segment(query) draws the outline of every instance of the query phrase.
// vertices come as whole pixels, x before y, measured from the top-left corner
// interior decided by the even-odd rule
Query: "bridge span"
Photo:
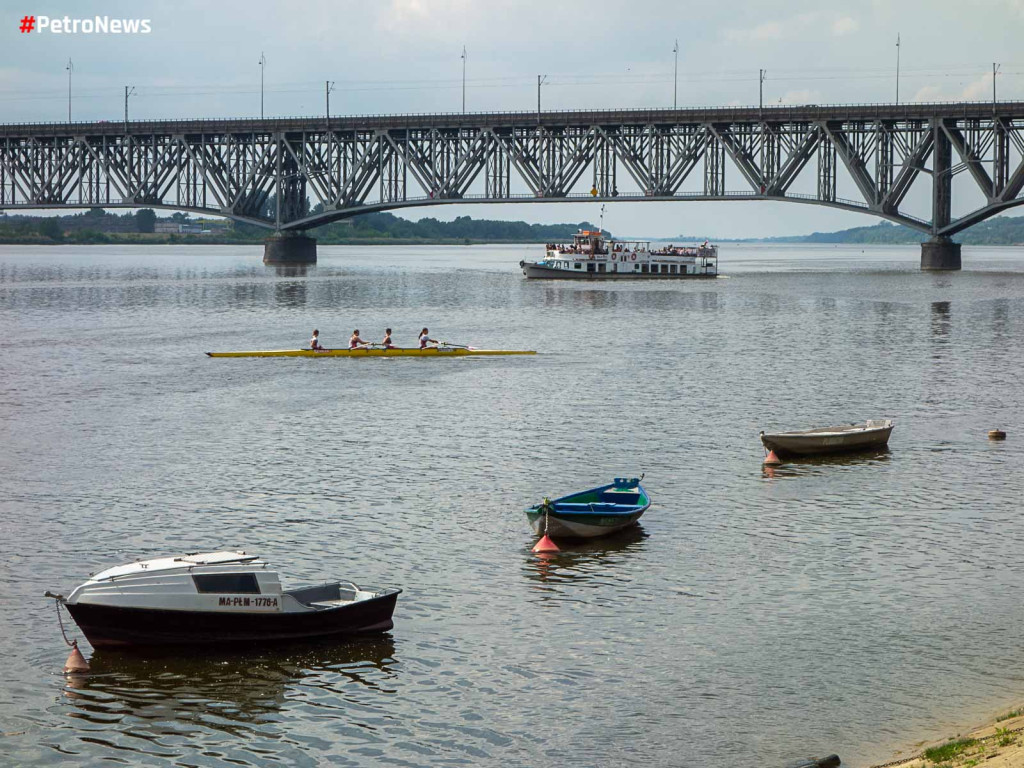
[[[876,215],[922,232],[922,269],[960,269],[960,247],[950,237],[995,214],[1024,203],[1024,102],[927,104],[441,114],[314,118],[186,120],[0,125],[0,209],[154,206],[223,216],[272,229],[264,254],[267,261],[316,261],[315,241],[303,233],[318,225],[367,212],[444,204],[609,201],[766,200],[826,206]],[[953,177],[962,174],[968,182],[953,216]]]

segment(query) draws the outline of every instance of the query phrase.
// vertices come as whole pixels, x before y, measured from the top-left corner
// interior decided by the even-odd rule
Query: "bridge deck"
[[[149,134],[243,133],[294,132],[314,130],[369,130],[513,126],[543,126],[547,127],[613,125],[660,124],[666,125],[757,122],[782,123],[828,121],[904,121],[943,118],[978,119],[1024,119],[1024,102],[939,102],[930,103],[844,105],[807,105],[788,106],[658,109],[543,111],[514,112],[402,114],[331,117],[329,121],[325,117],[247,118],[128,121],[127,132]],[[123,121],[0,124],[0,137],[27,137],[85,135],[124,135],[127,127]]]

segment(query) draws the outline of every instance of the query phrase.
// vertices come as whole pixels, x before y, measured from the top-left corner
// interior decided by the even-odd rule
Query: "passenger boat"
[[[533,350],[498,350],[446,345],[436,347],[421,348],[386,348],[378,346],[354,349],[296,349],[253,351],[205,352],[209,357],[351,357],[355,358],[374,357],[451,357],[474,356],[519,355],[533,355],[537,352]]]
[[[685,247],[670,245],[652,249],[650,242],[606,239],[601,231],[580,230],[574,237],[572,244],[547,244],[545,256],[539,262],[521,261],[520,266],[525,276],[530,279],[572,279],[605,280],[710,278],[718,276],[718,247],[705,241],[702,245]]]
[[[554,538],[592,538],[605,535],[622,529],[637,522],[650,505],[650,499],[640,483],[642,478],[615,478],[613,483],[552,500],[546,500],[527,509],[526,514],[533,529],[538,535],[546,534]]]
[[[103,570],[73,590],[67,598],[49,593],[66,607],[90,643],[96,648],[117,646],[201,644],[228,644],[328,638],[358,633],[387,631],[393,627],[392,616],[400,589],[363,588],[345,580],[284,591],[277,573],[257,556],[242,552],[222,551],[140,561]]]
[[[766,449],[775,451],[777,455],[815,455],[877,449],[885,448],[894,426],[893,420],[883,419],[845,425],[826,427],[802,431],[771,433],[760,432],[760,439]]]

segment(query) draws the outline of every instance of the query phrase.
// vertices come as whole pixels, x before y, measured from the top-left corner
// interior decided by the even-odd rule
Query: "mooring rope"
[[[57,611],[59,627],[65,642],[69,647],[77,647],[77,640],[71,641],[69,640],[63,625],[60,609],[61,605],[60,600],[55,600],[55,604]]]

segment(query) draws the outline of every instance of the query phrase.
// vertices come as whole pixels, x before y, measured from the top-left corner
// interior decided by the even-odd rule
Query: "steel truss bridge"
[[[988,103],[546,112],[243,120],[202,120],[0,125],[0,210],[79,207],[169,208],[223,216],[286,233],[299,233],[325,223],[367,212],[439,204],[602,201],[767,200],[819,205],[872,214],[920,231],[939,249],[951,247],[950,236],[1024,201],[1024,103]],[[962,173],[968,180],[965,213],[953,216],[953,178]],[[919,215],[908,213],[911,187],[927,189],[913,194]]]

